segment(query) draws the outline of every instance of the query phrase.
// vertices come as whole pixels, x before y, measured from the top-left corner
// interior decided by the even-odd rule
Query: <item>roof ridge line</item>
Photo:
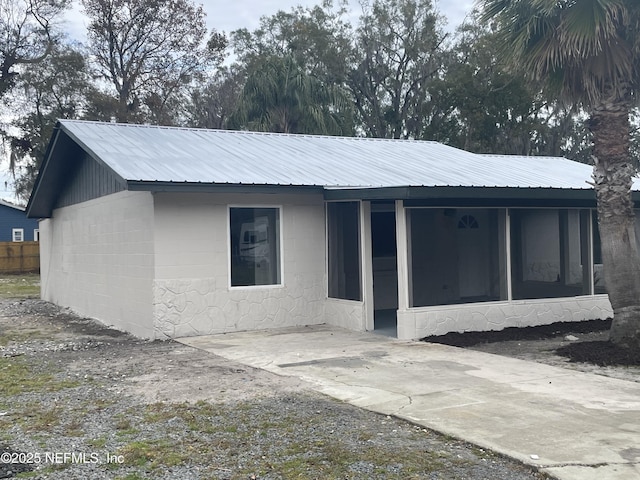
[[[353,136],[299,133],[269,132],[242,130],[221,129],[167,125],[160,125],[102,121],[95,121],[75,119],[60,119],[59,123],[69,123],[125,127],[134,128],[146,128],[162,130],[190,131],[197,132],[211,132],[231,134],[281,137],[316,138],[320,138],[355,141],[377,141],[395,143],[409,142],[412,143],[424,143],[442,145],[446,147],[458,149],[457,147],[453,147],[434,140],[414,139],[403,139]]]

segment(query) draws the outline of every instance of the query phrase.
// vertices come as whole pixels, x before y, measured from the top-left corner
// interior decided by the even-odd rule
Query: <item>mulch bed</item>
[[[561,347],[556,350],[557,354],[568,358],[573,362],[581,362],[604,366],[612,366],[616,365],[627,366],[640,366],[640,351],[621,348],[607,341],[587,341],[571,343]]]
[[[559,322],[547,325],[531,327],[512,327],[499,331],[473,332],[458,333],[454,332],[439,336],[423,337],[422,341],[437,343],[460,347],[471,347],[477,344],[511,341],[531,341],[548,339],[573,334],[581,334],[606,331],[610,329],[611,319],[605,320],[595,320],[580,322]],[[575,341],[561,347],[555,351],[558,355],[566,357],[573,362],[579,362],[590,363],[603,366],[611,365],[640,366],[640,351],[636,351],[620,348],[607,341]]]

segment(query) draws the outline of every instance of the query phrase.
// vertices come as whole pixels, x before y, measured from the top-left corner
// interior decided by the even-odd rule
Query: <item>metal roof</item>
[[[558,157],[533,157],[501,155],[478,155],[431,141],[377,139],[230,131],[62,120],[56,126],[27,207],[27,215],[32,218],[50,216],[55,205],[89,200],[118,190],[193,192],[220,191],[272,193],[286,188],[290,192],[323,192],[327,200],[363,199],[384,201],[402,199],[418,206],[461,203],[490,206],[541,206],[572,208],[594,208],[595,194],[590,183],[593,167]],[[634,200],[640,204],[640,180],[636,179]],[[96,164],[84,163],[88,156]],[[79,170],[86,177],[78,181]],[[109,182],[109,188],[99,186]]]
[[[431,141],[399,140],[263,133],[60,120],[61,129],[97,160],[103,162],[126,181],[230,184],[317,186],[328,188],[364,188],[437,186],[590,189],[591,167],[564,158],[478,155]]]
[[[21,206],[22,205],[17,205],[7,201],[0,199],[0,206],[4,206],[8,207],[21,211],[25,212],[25,207]]]

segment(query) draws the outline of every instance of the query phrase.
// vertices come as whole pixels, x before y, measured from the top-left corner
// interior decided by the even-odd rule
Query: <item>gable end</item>
[[[96,161],[86,152],[82,151],[74,174],[68,179],[66,184],[54,205],[54,208],[58,208],[73,205],[122,191],[126,189],[124,183],[108,168],[103,164]]]
[[[101,161],[93,156],[58,126],[55,129],[37,178],[26,210],[28,218],[47,218],[51,217],[53,209],[83,202],[127,189],[127,182]]]

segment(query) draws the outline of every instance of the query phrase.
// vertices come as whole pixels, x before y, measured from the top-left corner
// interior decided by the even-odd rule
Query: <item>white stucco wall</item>
[[[362,331],[366,330],[365,303],[361,301],[355,301],[327,298],[325,305],[325,312],[324,317],[326,323],[347,329]]]
[[[550,324],[556,322],[564,322],[600,319],[605,319],[614,315],[607,295],[596,295],[562,298],[552,298],[529,300],[520,300],[508,302],[495,302],[416,308],[398,312],[398,338],[408,340],[434,335],[443,335],[450,332],[501,330],[508,327],[524,327]]]
[[[43,299],[71,309],[81,315],[98,319],[104,323],[129,332],[141,337],[153,337],[152,297],[153,261],[153,206],[151,194],[146,192],[122,192],[79,204],[54,210],[52,218],[40,221],[41,281],[41,294]]]
[[[322,195],[273,195],[167,194],[162,193],[154,195],[155,213],[155,281],[153,287],[154,326],[157,337],[178,337],[239,331],[325,323],[326,282],[325,277],[325,237],[324,204]],[[228,205],[260,207],[264,206],[281,207],[280,226],[281,230],[282,286],[230,287],[229,270]]]

